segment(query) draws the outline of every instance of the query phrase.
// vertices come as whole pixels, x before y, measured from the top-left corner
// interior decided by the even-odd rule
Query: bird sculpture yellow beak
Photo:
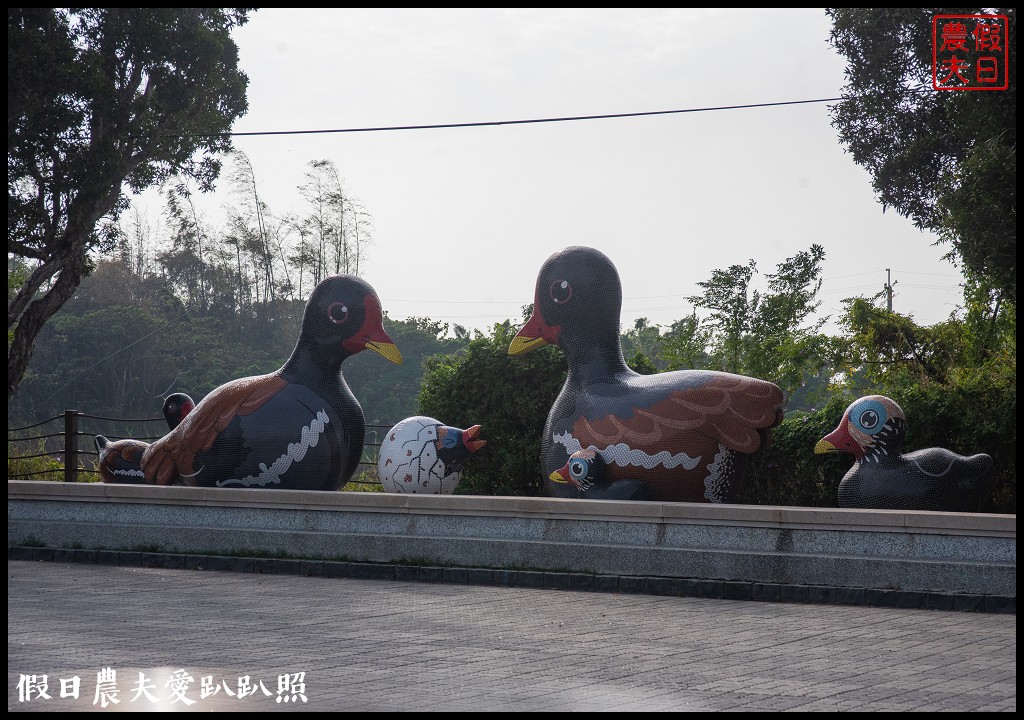
[[[368,341],[365,347],[379,354],[391,362],[399,365],[403,363],[403,358],[397,346],[392,342],[372,341]]]
[[[514,355],[526,353],[548,344],[557,344],[557,328],[552,328],[545,323],[536,309],[525,325],[521,328],[513,339],[508,349],[508,355]]]
[[[818,441],[814,448],[814,454],[825,454],[838,452],[834,445],[826,440],[823,439]]]

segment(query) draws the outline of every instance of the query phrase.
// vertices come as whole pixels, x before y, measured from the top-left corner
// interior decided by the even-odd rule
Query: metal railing
[[[8,479],[26,479],[42,475],[59,477],[63,482],[80,482],[80,475],[98,476],[98,455],[94,444],[96,435],[103,435],[111,441],[130,438],[146,442],[158,440],[162,435],[141,435],[86,431],[82,429],[83,420],[94,420],[117,424],[124,426],[140,424],[145,427],[152,423],[160,423],[166,428],[165,417],[129,419],[91,415],[75,410],[65,410],[63,414],[27,426],[8,428]],[[366,425],[366,435],[362,457],[349,483],[370,486],[381,486],[380,481],[376,479],[377,460],[381,443],[380,439],[393,425]],[[51,467],[21,473],[17,468],[18,462],[47,457],[53,459]],[[359,479],[367,474],[370,469],[372,480]],[[83,437],[88,439],[86,448],[81,447]],[[26,432],[37,428],[43,428],[35,433]],[[90,483],[97,480],[83,480]]]

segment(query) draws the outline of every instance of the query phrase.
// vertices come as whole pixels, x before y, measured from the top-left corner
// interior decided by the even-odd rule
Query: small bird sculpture
[[[195,404],[191,397],[184,393],[178,392],[167,396],[163,405],[163,413],[170,430],[175,429],[194,408]]]
[[[177,427],[145,450],[141,464],[147,482],[164,485],[180,482],[193,486],[317,490],[337,490],[351,477],[362,456],[365,434],[364,413],[341,373],[343,360],[367,348],[400,365],[401,354],[383,327],[383,313],[378,295],[367,282],[353,275],[336,275],[319,282],[307,302],[297,343],[286,363],[273,373],[236,379],[216,388],[202,399]]]
[[[102,483],[131,484],[147,484],[141,468],[141,462],[144,451],[149,447],[149,443],[139,440],[128,438],[111,441],[103,435],[97,435],[94,440],[98,456],[98,469]]]
[[[141,440],[126,438],[112,441],[102,435],[96,435],[95,444],[99,458],[98,465],[101,481],[107,483],[134,484],[147,484],[141,468],[142,456],[150,444]],[[171,394],[165,399],[162,410],[169,430],[175,429],[194,407],[195,403],[189,395],[180,392]]]
[[[565,466],[549,475],[549,481],[556,483],[568,483],[576,488],[580,498],[630,500],[644,497],[646,489],[645,483],[634,480],[621,480],[608,482],[605,462],[594,449],[580,449],[571,454]]]
[[[991,475],[993,464],[991,456],[981,453],[965,457],[945,448],[934,447],[901,454],[907,423],[904,411],[893,399],[881,395],[869,395],[856,400],[846,410],[837,428],[818,442],[814,449],[815,454],[836,453],[852,454],[856,461],[839,483],[838,507],[849,508],[976,512]]]
[[[771,430],[783,420],[784,395],[778,385],[759,379],[719,371],[681,370],[642,376],[629,368],[623,358],[619,333],[622,291],[618,272],[609,258],[595,248],[575,246],[556,252],[542,266],[536,281],[533,314],[513,339],[507,352],[514,356],[551,343],[559,346],[567,356],[568,372],[563,388],[550,409],[542,435],[541,463],[549,494],[559,497],[592,497],[612,491],[620,481],[631,481],[614,492],[635,499],[696,502],[735,502],[748,457],[768,443]],[[592,450],[603,459],[605,483],[584,488],[554,477],[577,450]]]
[[[435,419],[424,416],[414,416],[401,421],[390,429],[381,445],[377,466],[379,479],[387,493],[452,494],[459,482],[466,462],[471,456],[485,446],[487,441],[480,438],[481,425],[474,425],[465,430],[447,425]]]

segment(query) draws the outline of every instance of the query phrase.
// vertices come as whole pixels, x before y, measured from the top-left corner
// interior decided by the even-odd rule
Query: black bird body
[[[861,397],[849,406],[836,429],[816,444],[815,454],[846,453],[854,455],[855,461],[839,483],[838,503],[841,508],[881,509],[976,512],[992,471],[992,457],[983,453],[964,457],[948,449],[936,447],[901,454],[906,428],[906,417],[901,407],[890,398],[879,395]]]
[[[782,421],[783,391],[768,381],[717,371],[687,370],[641,375],[628,368],[623,358],[619,336],[621,284],[615,267],[603,253],[588,247],[570,247],[551,256],[542,266],[537,281],[533,314],[510,344],[509,354],[519,354],[547,344],[556,344],[565,352],[569,368],[565,384],[550,410],[543,430],[541,460],[549,493],[558,497],[598,497],[698,502],[734,502],[748,457],[769,442],[770,430]],[[593,450],[603,459],[602,482],[582,489],[560,477],[559,471],[578,450]]]
[[[381,325],[383,316],[378,297],[370,285],[356,276],[338,275],[320,282],[307,303],[300,336],[288,361],[277,372],[233,380],[213,390],[189,413],[178,427],[146,450],[141,464],[147,480],[161,485],[179,482],[195,486],[320,490],[337,490],[351,477],[362,455],[366,427],[362,410],[342,375],[341,366],[346,358],[365,349],[372,349],[393,362],[401,363],[401,355]]]

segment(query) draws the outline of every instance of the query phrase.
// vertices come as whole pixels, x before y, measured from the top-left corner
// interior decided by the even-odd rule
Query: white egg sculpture
[[[475,425],[465,430],[450,426],[427,416],[414,416],[403,420],[390,429],[381,444],[377,466],[379,478],[385,491],[392,493],[452,494],[459,482],[464,465],[467,459],[487,443],[479,438],[481,426]]]

